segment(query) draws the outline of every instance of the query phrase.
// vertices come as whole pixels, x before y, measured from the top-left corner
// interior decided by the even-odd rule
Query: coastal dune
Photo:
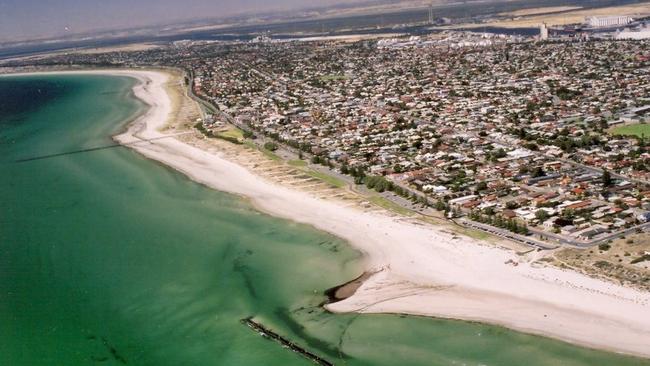
[[[364,254],[364,268],[373,274],[352,296],[342,301],[327,305],[327,309],[336,312],[404,313],[476,321],[500,325],[523,332],[547,336],[590,347],[646,357],[650,357],[650,294],[593,278],[571,271],[524,261],[513,252],[485,244],[464,236],[455,236],[431,225],[421,225],[384,214],[368,212],[317,198],[305,192],[293,190],[268,181],[225,159],[221,155],[196,148],[162,132],[174,107],[164,87],[171,77],[164,72],[145,71],[110,70],[85,72],[135,77],[139,82],[134,89],[135,95],[151,107],[131,124],[126,131],[114,137],[116,141],[125,144],[147,157],[161,162],[185,174],[192,179],[215,189],[247,197],[257,208],[272,215],[307,224],[341,237]]]

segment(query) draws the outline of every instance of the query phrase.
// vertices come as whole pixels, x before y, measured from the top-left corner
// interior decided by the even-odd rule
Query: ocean
[[[133,365],[310,365],[310,361],[266,338],[240,323],[249,316],[286,338],[337,365],[650,365],[648,361],[574,346],[561,342],[476,323],[397,315],[334,315],[322,310],[325,290],[355,277],[361,273],[360,255],[338,238],[312,228],[257,212],[246,200],[205,187],[164,166],[123,147],[114,146],[110,137],[124,128],[125,124],[145,109],[130,93],[134,81],[123,77],[67,75],[0,78],[0,365],[22,366]]]

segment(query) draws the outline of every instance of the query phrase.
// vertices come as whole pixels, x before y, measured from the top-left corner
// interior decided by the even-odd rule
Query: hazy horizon
[[[332,5],[344,3],[366,2],[367,0],[283,0],[270,2],[259,0],[187,0],[183,1],[173,0],[115,0],[102,2],[95,0],[0,0],[0,42],[20,41],[43,38],[60,37],[70,34],[75,34],[95,31],[143,27],[161,24],[168,24],[196,19],[227,17],[243,13],[248,13],[303,9],[311,7]]]

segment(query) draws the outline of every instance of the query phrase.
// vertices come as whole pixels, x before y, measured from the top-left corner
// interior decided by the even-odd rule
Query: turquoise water
[[[338,365],[650,365],[638,359],[576,347],[564,343],[480,324],[390,315],[334,315],[321,310],[324,290],[359,275],[358,255],[338,239],[308,227],[258,213],[243,200],[204,187],[163,166],[122,147],[70,154],[17,163],[18,160],[111,145],[110,136],[120,130],[125,122],[143,109],[130,95],[131,79],[94,76],[42,76],[0,79],[0,343],[0,365],[24,366],[45,365],[310,365],[307,360],[258,335],[239,322],[250,315],[277,332]]]

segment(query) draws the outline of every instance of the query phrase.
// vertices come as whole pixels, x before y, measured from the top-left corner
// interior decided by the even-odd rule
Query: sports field
[[[639,124],[627,125],[614,128],[610,130],[611,134],[616,135],[629,135],[627,136],[633,135],[641,137],[650,137],[650,124],[644,123]]]

